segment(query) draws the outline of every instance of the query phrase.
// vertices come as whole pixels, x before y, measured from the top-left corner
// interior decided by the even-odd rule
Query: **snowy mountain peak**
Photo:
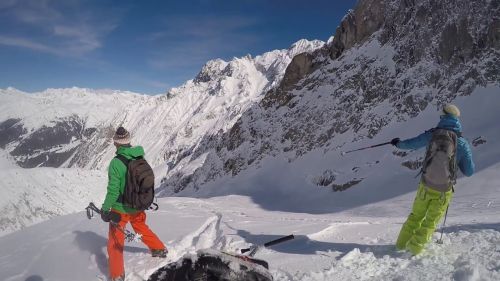
[[[311,50],[315,50],[322,47],[322,46],[326,43],[320,40],[314,40],[310,41],[306,39],[302,39],[292,44],[292,46],[287,50],[289,51],[289,55],[293,57],[294,56],[301,53],[306,52],[310,52]]]
[[[195,83],[201,83],[219,79],[223,76],[229,76],[239,72],[247,72],[249,67],[255,67],[257,71],[261,72],[272,80],[278,79],[281,77],[274,77],[279,73],[283,74],[284,69],[295,55],[305,52],[311,52],[323,46],[325,42],[318,40],[309,41],[305,39],[301,39],[293,44],[287,49],[270,51],[258,56],[254,58],[249,54],[239,58],[233,58],[231,61],[227,62],[221,59],[217,59],[211,60],[206,63],[193,81]],[[249,62],[253,66],[248,65]]]
[[[13,87],[8,87],[4,90],[0,89],[0,94],[23,94],[23,92]]]
[[[221,59],[216,59],[208,61],[204,66],[203,66],[201,70],[197,75],[194,81],[198,83],[207,82],[213,79],[214,79],[221,74],[221,73],[227,65],[228,63]]]
[[[82,88],[48,89],[42,92],[32,94],[22,93],[14,89],[0,90],[0,93],[13,93],[8,95],[0,94],[0,132],[4,137],[0,137],[0,148],[6,149],[19,164],[24,167],[49,166],[54,167],[79,167],[104,168],[107,162],[113,155],[112,150],[108,151],[113,130],[117,125],[124,125],[134,132],[134,142],[144,145],[153,164],[158,166],[166,160],[178,162],[188,156],[190,151],[209,135],[226,130],[232,126],[242,112],[260,100],[268,90],[278,85],[295,52],[304,51],[313,51],[321,43],[303,40],[295,44],[293,48],[268,52],[254,58],[250,56],[235,58],[228,62],[221,59],[211,60],[204,65],[196,78],[179,87],[171,89],[165,96],[148,96],[125,91],[107,90],[97,90]]]

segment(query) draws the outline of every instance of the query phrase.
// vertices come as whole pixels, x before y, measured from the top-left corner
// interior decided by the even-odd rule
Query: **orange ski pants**
[[[125,235],[115,226],[110,223],[109,226],[108,243],[107,248],[109,259],[109,270],[111,278],[115,278],[124,275],[124,267],[123,254]],[[144,211],[131,214],[122,213],[115,210],[112,211],[120,213],[121,218],[119,225],[123,230],[128,222],[130,222],[135,232],[141,235],[142,242],[151,250],[161,249],[165,249],[165,246],[146,224],[146,215]]]

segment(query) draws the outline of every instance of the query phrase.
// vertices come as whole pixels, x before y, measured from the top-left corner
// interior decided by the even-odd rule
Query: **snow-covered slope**
[[[31,94],[24,93],[12,88],[0,91],[0,148],[7,150],[20,167],[29,168],[41,166],[52,167],[77,167],[94,166],[99,162],[102,156],[100,155],[110,144],[108,140],[114,131],[113,126],[124,123],[130,112],[142,112],[155,106],[155,98],[128,92],[102,91],[75,88],[67,89],[49,89],[41,93]]]
[[[0,169],[4,169],[13,168],[17,167],[15,163],[8,153],[5,151],[1,149],[0,150]]]
[[[413,137],[437,125],[440,112],[430,106],[418,116],[406,122],[395,122],[381,130],[377,136],[372,139],[366,138],[352,142],[353,134],[348,132],[338,137],[328,147],[315,149],[298,158],[286,154],[262,159],[258,165],[242,171],[236,176],[226,176],[205,185],[198,191],[187,189],[177,194],[181,196],[210,198],[216,196],[235,194],[249,196],[263,208],[271,210],[313,213],[331,213],[353,208],[363,209],[369,211],[374,203],[387,200],[392,200],[403,194],[414,191],[417,185],[419,169],[411,165],[423,159],[424,150],[404,151],[396,149],[390,145],[342,155],[342,152],[388,141],[395,137],[408,138]],[[461,109],[463,115],[461,119],[464,130],[464,135],[472,144],[472,151],[477,170],[480,171],[500,162],[500,133],[496,124],[498,113],[495,109],[500,102],[500,87],[493,86],[485,88],[477,88],[470,96],[460,97],[454,101]],[[482,193],[474,188],[471,192]],[[457,190],[464,188],[458,185]],[[335,149],[341,145],[342,149]]]
[[[430,243],[422,255],[412,257],[396,251],[393,245],[399,230],[409,210],[414,194],[408,194],[374,204],[369,210],[357,208],[331,214],[312,214],[263,210],[247,197],[234,195],[203,200],[191,198],[160,198],[160,210],[148,214],[148,224],[171,249],[166,260],[152,259],[144,245],[132,242],[125,246],[125,268],[127,281],[145,280],[156,269],[198,249],[209,248],[233,252],[253,244],[260,244],[283,235],[294,234],[295,240],[258,252],[256,257],[269,261],[271,274],[276,281],[329,280],[498,280],[500,276],[499,252],[500,228],[497,217],[500,210],[498,189],[500,165],[494,165],[478,173],[476,177],[458,180],[460,188],[455,194],[455,199],[451,206],[442,244]],[[0,238],[0,279],[8,281],[39,280],[105,280],[108,271],[106,254],[107,226],[97,218],[90,220],[82,213],[58,217]],[[439,233],[435,233],[433,241],[439,238]],[[490,203],[481,199],[488,198]]]
[[[244,112],[229,130],[206,139],[192,152],[206,161],[193,162],[189,169],[178,167],[172,170],[163,185],[165,194],[171,194],[186,189],[185,194],[195,195],[198,190],[220,194],[218,179],[234,177],[233,186],[237,187],[239,175],[246,171],[260,176],[249,178],[258,178],[270,170],[269,179],[276,171],[269,166],[280,165],[284,168],[278,174],[290,173],[294,180],[285,177],[282,182],[270,183],[273,191],[298,182],[306,189],[307,176],[329,178],[320,184],[321,188],[338,191],[347,190],[334,196],[361,196],[347,187],[357,187],[359,182],[379,186],[368,179],[366,173],[376,170],[386,173],[385,184],[395,181],[386,169],[367,168],[380,166],[381,155],[371,158],[360,153],[349,156],[361,158],[356,161],[317,161],[319,156],[337,158],[340,152],[358,146],[368,145],[389,140],[395,136],[410,137],[436,125],[439,110],[446,102],[453,102],[460,97],[470,97],[465,104],[475,100],[485,87],[496,91],[500,81],[500,45],[497,15],[500,9],[497,1],[398,1],[362,0],[342,21],[333,40],[326,46],[312,53],[299,55],[291,62],[280,85],[269,91],[261,101]],[[497,119],[496,110],[492,107],[493,112],[479,111],[474,108],[464,108],[464,122],[475,115],[490,126],[489,120]],[[400,159],[399,163],[410,167],[416,164],[413,154],[385,156]],[[477,126],[487,127],[470,121],[463,132],[472,139],[483,133],[478,129],[474,135],[471,130]],[[273,164],[265,165],[264,159],[274,158]],[[324,198],[315,192],[307,195],[313,198]],[[432,119],[417,124],[425,118],[432,115]]]
[[[314,151],[295,161],[289,163],[283,159],[264,159],[261,169],[243,171],[236,177],[217,181],[218,186],[208,186],[196,194],[218,189],[223,194],[232,192],[249,196],[229,195],[201,199],[182,197],[159,199],[160,211],[148,214],[148,222],[170,249],[169,257],[165,260],[152,259],[143,244],[129,243],[125,249],[127,281],[143,280],[158,268],[198,249],[211,248],[234,252],[250,243],[262,243],[290,233],[297,235],[294,241],[259,252],[258,257],[268,261],[275,280],[329,280],[496,280],[500,279],[499,261],[500,226],[497,221],[500,208],[498,149],[500,134],[497,128],[494,108],[500,103],[499,87],[478,88],[474,94],[455,100],[462,110],[466,137],[480,135],[485,143],[473,147],[474,158],[480,171],[472,177],[459,179],[450,209],[442,245],[430,243],[422,255],[414,257],[396,251],[393,246],[399,230],[410,210],[417,181],[414,177],[418,172],[400,165],[400,156],[389,147],[368,150],[360,154],[348,154],[343,157],[337,152]],[[0,279],[10,281],[31,279],[54,280],[105,280],[107,272],[106,244],[107,226],[97,218],[90,221],[81,213],[57,217],[0,238]],[[404,137],[415,135],[414,130],[422,131],[438,119],[438,112],[429,109],[418,117],[403,124],[396,124],[381,131],[379,139],[361,140],[344,147],[349,149],[379,141],[393,135]],[[353,172],[366,179],[346,192],[332,192],[330,187],[316,186],[322,170],[331,170],[335,178],[350,177]],[[407,155],[408,159],[421,157],[422,151],[414,151]],[[436,232],[433,241],[440,237]],[[350,169],[355,164],[359,169]],[[387,183],[388,174],[392,179]],[[379,158],[379,163],[371,162]]]
[[[100,202],[105,197],[107,175],[103,172],[78,169],[66,169],[42,168],[26,169],[9,167],[0,167],[0,236],[39,222],[47,220],[57,216],[82,211],[88,204],[89,200]]]

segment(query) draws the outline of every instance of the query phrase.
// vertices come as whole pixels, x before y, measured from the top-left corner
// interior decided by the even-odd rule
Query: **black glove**
[[[101,209],[101,219],[105,222],[109,222],[111,220],[110,215],[110,211],[105,211]]]
[[[391,140],[391,143],[392,145],[397,147],[397,145],[400,141],[400,138],[395,138]]]
[[[121,221],[121,215],[119,213],[111,211],[112,212],[109,212],[108,218],[109,218],[111,222],[118,223]]]
[[[119,223],[121,219],[121,215],[119,213],[110,211],[105,211],[101,210],[101,218],[104,222],[108,222]]]

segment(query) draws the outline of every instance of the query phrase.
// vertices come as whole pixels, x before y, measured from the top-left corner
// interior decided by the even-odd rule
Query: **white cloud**
[[[26,48],[38,51],[54,54],[59,54],[58,50],[49,46],[39,43],[28,40],[30,39],[21,38],[9,37],[1,36],[0,34],[0,44],[9,46]]]
[[[241,55],[247,54],[245,51],[249,45],[254,44],[258,39],[250,32],[244,29],[253,27],[259,23],[256,19],[242,16],[231,16],[223,18],[219,17],[209,17],[179,16],[168,18],[163,24],[164,30],[154,32],[148,35],[146,39],[156,46],[155,51],[147,62],[151,67],[159,69],[200,67],[208,60],[220,57],[228,53],[233,53],[242,52]]]
[[[10,23],[16,27],[14,29],[0,28],[0,44],[20,47],[61,56],[71,56],[80,57],[103,46],[103,41],[106,36],[117,27],[118,16],[113,14],[106,17],[97,16],[91,8],[85,7],[78,1],[67,0],[63,1],[37,0],[26,0],[22,1],[10,0],[8,4],[0,5],[0,16],[7,18]]]

